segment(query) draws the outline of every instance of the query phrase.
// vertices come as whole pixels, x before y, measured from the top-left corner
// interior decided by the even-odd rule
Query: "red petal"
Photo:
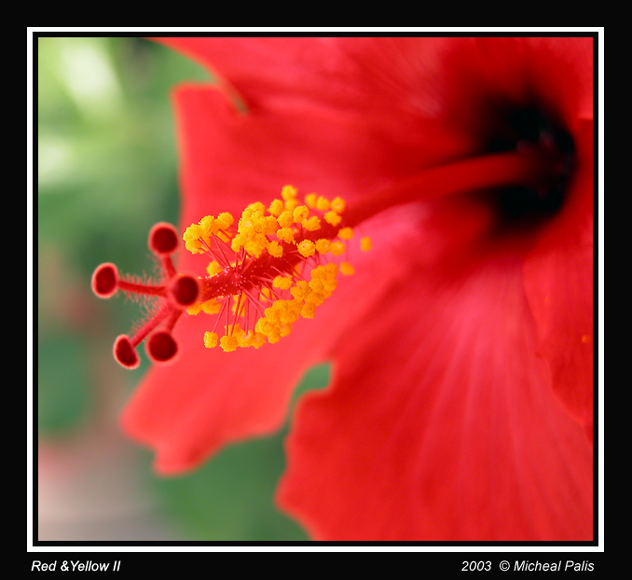
[[[162,474],[173,474],[192,469],[223,445],[249,437],[269,434],[283,423],[292,388],[296,385],[307,366],[321,360],[318,343],[306,344],[289,343],[285,349],[275,349],[268,344],[259,350],[243,349],[229,354],[217,349],[206,349],[203,345],[203,334],[213,322],[203,315],[185,317],[174,333],[180,352],[178,359],[170,365],[152,368],[126,408],[123,418],[123,426],[129,436],[152,447],[156,453],[155,469]]]
[[[213,88],[188,86],[180,89],[175,95],[181,152],[183,203],[181,226],[186,227],[207,215],[229,210],[238,216],[246,205],[255,201],[267,202],[279,195],[282,187],[289,183],[299,188],[299,195],[314,192],[327,196],[340,195],[348,200],[416,172],[424,165],[437,164],[443,159],[455,157],[463,152],[463,145],[448,132],[441,135],[433,133],[434,140],[430,139],[423,120],[405,129],[382,116],[367,118],[319,108],[289,107],[282,112],[241,115],[235,111],[222,94]],[[186,256],[181,268],[186,270],[200,263],[200,257]]]
[[[534,330],[523,288],[520,259],[511,254],[448,269],[419,268],[402,284],[393,284],[372,316],[352,330],[353,341],[342,339],[336,347],[335,383],[325,392],[307,395],[299,404],[287,446],[289,466],[278,493],[281,506],[303,523],[317,540],[354,541],[492,541],[575,541],[592,539],[592,455],[581,428],[568,416],[552,393],[548,370],[536,353]]]
[[[341,277],[333,295],[320,306],[314,319],[296,321],[290,335],[277,344],[265,346],[258,350],[244,349],[229,353],[203,347],[203,334],[215,320],[202,314],[195,316],[183,316],[174,333],[179,352],[178,359],[167,366],[153,367],[127,406],[123,419],[124,428],[129,436],[150,446],[156,453],[155,469],[164,474],[173,474],[194,468],[223,445],[250,437],[268,434],[279,428],[284,421],[291,393],[304,371],[314,364],[326,360],[332,344],[342,336],[351,336],[347,329],[355,320],[366,318],[366,313],[379,298],[393,278],[402,279],[405,262],[401,261],[400,239],[416,239],[417,226],[413,219],[395,219],[382,216],[378,230],[373,238],[374,250],[360,254],[357,239],[352,250],[358,270],[352,277]]]
[[[229,353],[203,347],[203,335],[214,320],[204,315],[184,316],[173,335],[178,343],[179,357],[168,366],[153,368],[127,406],[123,419],[124,427],[128,435],[152,447],[156,453],[155,469],[164,474],[178,473],[195,467],[223,445],[249,437],[268,434],[279,428],[284,420],[291,393],[304,371],[312,365],[324,361],[333,341],[348,334],[346,328],[356,320],[365,318],[367,310],[379,297],[391,280],[402,276],[401,268],[393,253],[394,234],[411,237],[413,224],[396,223],[396,231],[376,235],[374,241],[377,246],[370,254],[357,255],[358,273],[351,277],[341,279],[334,295],[318,308],[316,317],[312,320],[300,320],[295,323],[291,335],[275,345],[266,345],[259,350],[243,349]],[[381,267],[371,263],[377,260]]]
[[[461,124],[464,131],[486,133],[486,124],[493,120],[494,109],[509,104],[513,106],[537,106],[544,109],[564,126],[572,130],[578,117],[592,117],[593,75],[593,38],[503,38],[489,37],[465,39],[453,44],[443,57],[442,67],[434,80],[439,86],[440,104],[439,114],[448,122]]]
[[[245,99],[250,109],[270,108],[283,109],[289,101],[309,106],[323,106],[346,109],[351,114],[368,108],[397,116],[426,113],[422,108],[436,107],[435,95],[423,78],[437,73],[436,67],[440,64],[437,54],[451,47],[460,40],[441,38],[384,38],[296,37],[290,38],[268,37],[253,38],[243,37],[190,38],[158,38],[154,39],[193,58],[209,69],[221,83],[230,83]]]
[[[590,454],[576,426],[551,396],[547,370],[536,354],[538,347],[515,261],[489,263],[490,269],[449,278],[446,265],[436,261],[436,239],[426,245],[413,236],[404,256],[375,265],[378,284],[364,286],[379,294],[395,280],[403,286],[390,289],[372,318],[356,323],[373,297],[350,291],[350,298],[324,305],[323,315],[298,327],[284,345],[228,354],[204,349],[201,338],[209,323],[201,315],[181,322],[176,333],[183,354],[172,367],[153,369],[127,411],[124,424],[133,435],[157,448],[157,469],[170,473],[190,468],[226,442],[271,431],[282,422],[291,388],[307,365],[320,360],[333,341],[340,341],[336,384],[326,396],[309,398],[298,417],[298,433],[290,445],[291,466],[282,501],[322,539],[590,539]],[[388,70],[389,50],[369,61],[354,60],[352,43],[332,62],[320,42],[305,50],[323,65],[311,73],[303,57],[266,40],[269,52],[225,51],[222,62],[212,57],[247,98],[253,114],[240,116],[221,93],[209,88],[185,88],[176,95],[183,148],[184,227],[206,215],[228,210],[238,214],[246,203],[278,195],[281,186],[291,182],[302,190],[353,197],[446,158],[462,155],[468,146],[430,121],[434,96],[439,114],[446,87],[427,82],[433,71],[417,74],[420,55],[404,75],[406,59],[397,58]],[[401,276],[409,256],[416,256],[425,268],[425,278]],[[186,256],[181,262],[197,272],[206,265],[198,256]],[[451,228],[455,245],[468,233]],[[280,63],[275,70],[260,59],[265,55]],[[350,303],[357,310],[348,322],[344,316]],[[557,83],[566,100],[573,93]],[[226,38],[215,44],[226,51]],[[546,73],[545,80],[556,82],[555,75]],[[474,220],[467,227],[478,228],[482,222]]]
[[[586,429],[587,435],[592,442],[593,414],[593,247],[593,149],[592,120],[585,122],[576,137],[579,151],[579,171],[562,214],[542,235],[538,245],[526,259],[524,271],[526,292],[538,329],[538,351],[549,363],[553,379],[553,387],[571,413]]]
[[[480,115],[478,97],[508,99],[516,104],[523,103],[536,94],[543,104],[558,112],[569,127],[578,116],[592,116],[593,39],[589,37],[551,37],[529,38],[500,37],[452,38],[389,37],[353,38],[287,38],[208,37],[204,38],[156,38],[161,42],[193,58],[211,70],[225,85],[232,84],[246,100],[249,107],[284,110],[288,104],[337,108],[351,114],[390,115],[394,122],[425,117],[428,121],[458,123],[463,120],[469,128]]]
[[[365,193],[363,188],[414,171],[418,166],[417,151],[428,145],[423,137],[385,133],[378,117],[371,126],[363,120],[324,110],[289,109],[285,114],[238,114],[219,91],[206,87],[184,87],[175,94],[182,151],[182,183],[184,195],[181,223],[184,228],[204,216],[231,210],[237,217],[248,202],[272,200],[286,183],[296,184],[304,195],[313,191],[331,196],[340,195],[348,199]],[[156,469],[169,474],[194,467],[225,443],[275,430],[283,422],[291,390],[307,367],[319,361],[354,311],[361,313],[384,282],[375,282],[371,261],[380,255],[379,250],[356,256],[368,261],[366,269],[356,259],[352,260],[362,272],[342,284],[333,297],[320,308],[316,320],[302,321],[282,344],[228,354],[203,348],[202,337],[213,321],[204,315],[182,317],[173,336],[178,343],[179,358],[168,367],[154,368],[134,396],[124,416],[125,428],[131,436],[152,446],[157,452]],[[180,254],[180,271],[203,274],[208,261],[203,255]],[[358,284],[375,290],[350,293],[348,306],[344,288]],[[385,259],[390,274],[399,270],[398,260]],[[450,147],[438,148],[438,156],[454,148],[449,140]],[[408,227],[399,220],[394,223],[395,231]]]

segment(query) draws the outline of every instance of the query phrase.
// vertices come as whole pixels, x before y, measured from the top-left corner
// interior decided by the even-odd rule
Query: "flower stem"
[[[520,152],[516,151],[470,158],[423,170],[413,175],[397,181],[350,204],[345,213],[345,225],[354,226],[389,208],[417,201],[427,201],[447,196],[488,188],[535,184],[555,172],[557,166],[556,160],[535,152]]]

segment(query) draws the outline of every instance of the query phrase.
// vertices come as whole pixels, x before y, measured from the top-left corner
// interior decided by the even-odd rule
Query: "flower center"
[[[484,149],[489,152],[506,152],[510,151],[535,152],[554,166],[554,170],[537,182],[518,184],[501,188],[493,192],[493,198],[502,220],[514,226],[515,222],[537,222],[553,215],[562,207],[569,182],[574,170],[575,160],[575,148],[573,138],[554,117],[543,113],[543,109],[537,106],[525,107],[506,107],[495,107],[493,116],[497,122],[487,124],[487,134],[484,138]]]
[[[499,115],[503,120],[497,126],[493,124],[483,139],[483,155],[456,160],[447,164],[422,170],[363,197],[361,203],[349,208],[345,217],[347,225],[354,226],[390,207],[413,202],[422,202],[456,194],[484,192],[496,211],[501,226],[515,226],[517,222],[536,225],[543,218],[553,215],[562,207],[568,184],[575,168],[575,149],[572,137],[562,127],[543,115],[536,109],[521,109]]]
[[[163,272],[162,279],[158,284],[142,284],[120,276],[116,267],[110,263],[102,264],[93,273],[92,286],[98,297],[109,298],[119,290],[129,294],[154,297],[159,303],[154,314],[133,336],[120,335],[115,341],[114,357],[123,367],[134,368],[140,363],[135,347],[147,337],[146,350],[151,360],[158,363],[168,362],[177,355],[178,347],[171,333],[181,314],[196,315],[202,313],[215,316],[212,328],[200,338],[209,349],[219,345],[226,352],[242,347],[258,348],[267,342],[274,343],[290,333],[293,324],[300,318],[313,318],[315,311],[335,290],[337,274],[351,275],[354,268],[346,261],[340,261],[354,232],[345,222],[345,201],[338,197],[332,200],[309,193],[301,203],[294,187],[286,185],[280,199],[276,199],[267,207],[259,202],[248,205],[237,222],[229,212],[205,217],[185,230],[183,237],[186,249],[195,254],[206,254],[210,259],[206,277],[196,277],[176,272],[171,257],[178,247],[178,237],[174,227],[161,222],[150,231],[148,246],[160,260]],[[359,244],[362,251],[370,248],[370,240],[364,237]]]

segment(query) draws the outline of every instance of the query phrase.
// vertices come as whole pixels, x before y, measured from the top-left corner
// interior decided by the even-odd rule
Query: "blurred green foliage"
[[[41,37],[37,39],[37,203],[35,208],[38,239],[37,257],[38,339],[38,410],[41,432],[73,429],[94,410],[91,406],[95,388],[89,362],[99,358],[102,352],[109,358],[112,338],[129,330],[132,321],[139,317],[138,306],[122,300],[96,301],[90,291],[90,275],[99,262],[112,261],[126,272],[151,272],[152,264],[146,249],[147,231],[157,221],[177,222],[179,202],[174,117],[169,95],[175,84],[187,80],[210,81],[209,75],[191,61],[153,42],[140,38]],[[131,385],[139,380],[147,365],[131,374],[113,370],[113,381]],[[72,405],[60,404],[72,400]]]
[[[37,190],[35,212],[38,239],[37,258],[37,406],[40,437],[76,436],[99,420],[104,400],[115,400],[115,413],[145,372],[147,360],[134,372],[118,368],[110,353],[115,335],[128,332],[133,321],[139,318],[138,305],[121,299],[100,301],[90,292],[90,276],[100,262],[114,261],[124,272],[151,273],[152,264],[146,245],[147,232],[157,220],[177,223],[179,206],[177,145],[170,91],[182,81],[213,82],[207,72],[188,59],[144,38],[41,37],[37,38]],[[261,540],[303,540],[305,533],[273,507],[273,493],[284,464],[282,441],[284,432],[274,436],[231,447],[192,475],[164,480],[153,478],[147,461],[147,482],[185,529],[192,540],[256,541]],[[300,390],[324,387],[328,379],[328,367],[318,367],[308,374]]]
[[[154,43],[136,38],[39,38],[38,65],[38,223],[40,236],[55,242],[86,271],[91,271],[99,261],[112,259],[113,252],[123,260],[122,267],[138,265],[146,257],[139,252],[129,252],[130,243],[137,243],[139,248],[145,246],[148,229],[159,219],[175,220],[178,213],[177,154],[172,111],[169,94],[174,85],[183,80],[209,80],[208,75],[188,60]]]

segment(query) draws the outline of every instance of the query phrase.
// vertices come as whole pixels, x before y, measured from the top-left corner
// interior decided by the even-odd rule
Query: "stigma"
[[[297,188],[288,185],[281,190],[281,197],[266,205],[258,201],[246,207],[238,219],[228,212],[203,217],[185,230],[182,237],[187,251],[208,257],[207,276],[194,276],[176,271],[172,258],[181,243],[175,227],[165,223],[156,224],[149,233],[148,246],[159,262],[161,270],[158,282],[142,283],[121,275],[113,263],[100,264],[92,276],[92,289],[100,298],[110,298],[120,290],[127,295],[148,297],[152,304],[151,316],[132,336],[120,335],[114,342],[114,358],[125,368],[135,368],[141,363],[136,349],[142,341],[151,362],[164,363],[174,360],[178,353],[178,346],[171,333],[181,316],[210,315],[209,330],[199,339],[206,347],[231,352],[241,348],[259,348],[268,343],[273,344],[290,334],[293,324],[301,318],[313,319],[317,309],[336,290],[338,274],[351,275],[355,271],[348,261],[348,244],[355,233],[345,222],[346,201],[339,197],[331,199],[312,193],[299,200]],[[370,249],[370,239],[362,238],[359,248],[364,251]]]

